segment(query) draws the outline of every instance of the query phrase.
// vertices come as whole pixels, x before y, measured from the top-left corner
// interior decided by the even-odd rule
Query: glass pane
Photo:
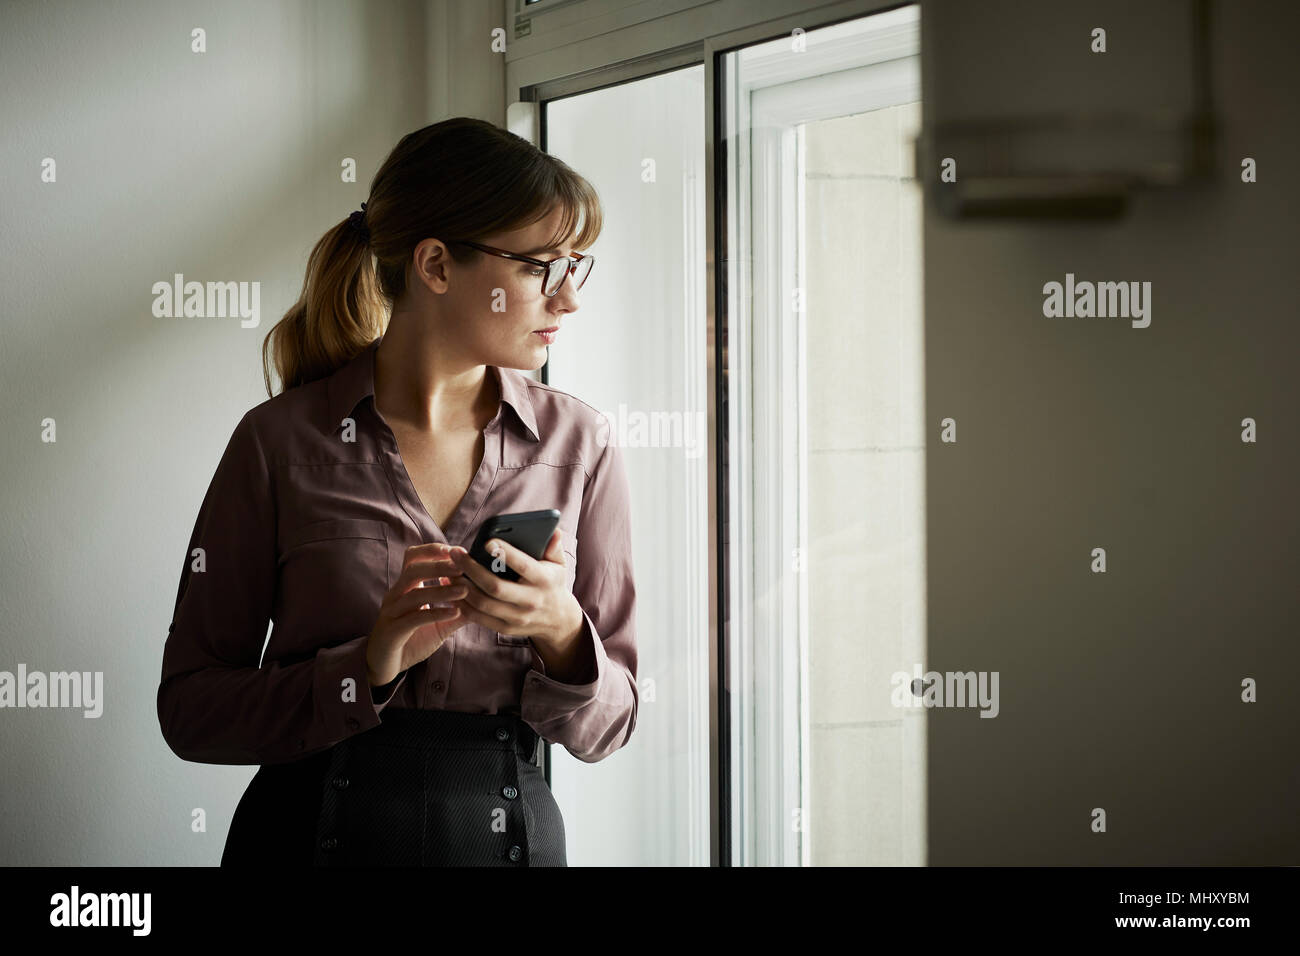
[[[600,273],[582,289],[580,310],[564,318],[562,335],[549,350],[548,383],[607,413],[611,439],[623,450],[633,499],[632,519],[638,603],[638,683],[641,693],[637,724],[629,744],[598,764],[587,765],[552,747],[554,792],[572,832],[567,833],[570,865],[709,865],[708,680],[707,440],[705,433],[704,68],[696,66],[546,104],[547,149],[590,179],[600,195],[605,215],[603,233],[589,252],[601,261]]]
[[[735,547],[731,581],[733,725],[734,863],[765,865],[921,865],[925,864],[924,710],[894,704],[892,677],[925,662],[924,464],[921,279],[921,193],[912,168],[912,137],[919,132],[919,14],[911,6],[727,53],[722,63],[727,168],[728,315],[732,516]]]

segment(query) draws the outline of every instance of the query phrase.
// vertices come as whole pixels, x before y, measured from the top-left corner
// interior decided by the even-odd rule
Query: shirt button
[[[347,722],[348,726],[353,729],[357,729],[359,726],[359,721],[353,717],[348,717]]]
[[[522,849],[517,845],[511,846],[508,852],[509,858],[513,861],[517,861],[521,859],[522,855]]]
[[[498,727],[495,732],[496,739],[500,741],[505,741],[509,739],[510,733],[508,729],[504,727]]]
[[[440,691],[444,688],[444,684],[441,680],[433,682],[432,686],[435,691]]]
[[[346,789],[349,785],[349,779],[345,776],[338,776],[333,779],[332,783],[335,789],[341,790]]]
[[[337,838],[333,837],[327,837],[321,841],[320,845],[323,850],[331,851],[337,848],[339,842]]]
[[[517,789],[513,786],[507,785],[502,790],[502,794],[508,799],[514,799],[517,797],[518,793]]]

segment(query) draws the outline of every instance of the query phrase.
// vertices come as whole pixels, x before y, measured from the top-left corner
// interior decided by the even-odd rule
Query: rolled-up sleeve
[[[232,434],[202,502],[187,551],[170,628],[164,647],[157,710],[163,737],[174,753],[185,760],[217,764],[269,764],[286,762],[332,746],[344,738],[379,725],[380,713],[402,681],[371,691],[367,677],[365,634],[322,648],[307,660],[259,666],[271,616],[277,582],[275,478],[249,412],[244,415]]]
[[[576,532],[578,547],[574,594],[583,610],[584,624],[579,640],[588,643],[579,656],[594,664],[594,679],[582,684],[566,684],[547,675],[539,654],[533,650],[533,667],[526,676],[521,698],[521,715],[543,738],[561,744],[576,758],[593,764],[627,744],[635,726],[639,701],[636,681],[637,663],[635,616],[636,594],[633,574],[629,486],[620,449],[607,444],[586,482]]]

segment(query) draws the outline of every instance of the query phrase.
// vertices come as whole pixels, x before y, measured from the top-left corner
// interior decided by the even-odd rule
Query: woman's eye
[[[539,268],[535,268],[528,271],[528,274],[532,276],[538,276],[542,275],[545,270]]]

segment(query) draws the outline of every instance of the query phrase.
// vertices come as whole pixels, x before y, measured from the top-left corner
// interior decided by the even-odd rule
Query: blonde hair
[[[388,156],[372,181],[364,215],[368,238],[345,218],[318,240],[309,257],[301,297],[269,331],[263,343],[263,371],[268,396],[273,395],[270,374],[272,365],[285,390],[330,375],[384,333],[393,303],[406,293],[406,271],[417,245],[426,238],[476,240],[498,232],[519,229],[545,218],[558,206],[562,214],[557,232],[547,245],[561,246],[572,235],[574,249],[589,249],[602,229],[602,209],[594,187],[566,164],[518,136],[485,121],[468,117],[454,117],[405,135]],[[447,253],[459,263],[484,253],[453,243]]]

